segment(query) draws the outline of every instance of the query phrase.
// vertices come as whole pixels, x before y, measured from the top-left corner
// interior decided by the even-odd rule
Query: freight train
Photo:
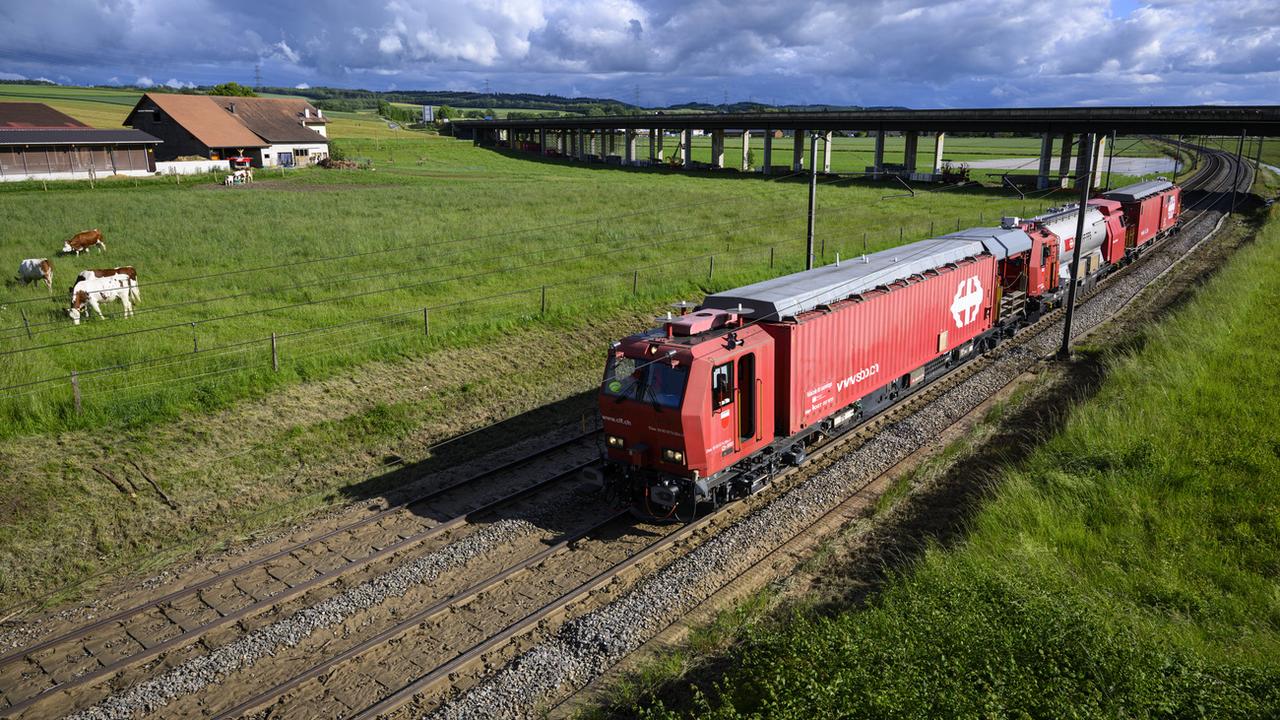
[[[1064,301],[1076,242],[1081,245],[1077,282],[1085,288],[1177,228],[1181,210],[1181,188],[1161,178],[1105,193],[1087,202],[1083,234],[1075,238],[1078,206],[1055,208],[1035,218],[1004,217],[999,227],[972,228],[707,296],[700,305],[664,319],[660,326],[611,344],[598,400],[605,442],[605,462],[591,473],[604,489],[641,515],[683,520],[762,489],[784,466],[804,463],[811,448],[850,429],[984,351]]]

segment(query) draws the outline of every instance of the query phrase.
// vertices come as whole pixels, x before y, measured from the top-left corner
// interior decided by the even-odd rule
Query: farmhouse
[[[308,165],[328,156],[327,120],[322,112],[303,99],[256,98],[146,93],[124,121],[124,125],[143,130],[164,140],[159,159],[164,160],[195,156],[216,160],[237,156],[248,156],[256,167]]]
[[[137,129],[95,129],[42,103],[20,102],[0,102],[0,181],[13,181],[34,179],[88,179],[116,174],[123,175],[145,175],[155,171],[154,151],[161,140]]]

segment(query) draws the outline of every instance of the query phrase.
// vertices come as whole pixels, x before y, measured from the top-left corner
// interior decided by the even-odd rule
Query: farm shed
[[[154,151],[161,140],[137,129],[95,129],[42,103],[4,103],[0,104],[0,181],[14,181],[40,179],[86,179],[111,175],[145,175],[155,171]]]
[[[310,164],[328,156],[327,120],[320,111],[301,99],[254,98],[146,93],[125,119],[124,124],[153,134],[165,141],[158,160],[171,160],[180,157],[198,156],[214,160],[243,155],[251,158],[256,167]]]

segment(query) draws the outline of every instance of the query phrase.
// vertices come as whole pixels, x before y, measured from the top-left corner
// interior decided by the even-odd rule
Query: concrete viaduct
[[[1107,135],[1218,135],[1249,137],[1280,135],[1280,106],[1164,106],[1160,107],[1127,107],[855,111],[790,113],[670,114],[504,120],[468,120],[451,122],[452,134],[482,144],[494,144],[511,148],[528,147],[547,156],[554,154],[580,160],[613,158],[621,165],[641,165],[665,162],[665,141],[675,134],[680,166],[693,167],[690,150],[695,129],[711,136],[711,168],[726,168],[725,133],[743,136],[740,170],[746,171],[751,137],[758,132],[763,138],[762,173],[767,174],[803,170],[806,136],[822,141],[821,170],[830,173],[833,132],[862,131],[875,135],[874,162],[866,171],[873,177],[896,175],[928,180],[940,173],[946,132],[1013,132],[1043,136],[1035,185],[1048,188],[1053,168],[1053,140],[1061,138],[1056,177],[1065,179],[1069,174],[1075,137],[1086,132],[1097,134],[1094,184],[1099,183]],[[915,173],[920,137],[931,137],[935,145],[933,173]],[[904,135],[902,164],[885,163],[885,136],[892,131]],[[774,142],[784,132],[792,133],[791,163],[775,165]],[[648,133],[649,158],[637,157],[637,136]]]

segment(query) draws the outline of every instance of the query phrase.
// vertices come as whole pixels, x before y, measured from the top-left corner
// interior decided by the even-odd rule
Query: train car
[[[1002,299],[1025,287],[1026,273],[1010,271],[1011,264],[1029,266],[1037,243],[1020,229],[988,228],[920,242],[708,296],[695,312],[663,320],[662,326],[615,343],[610,352],[599,398],[608,460],[596,479],[624,501],[652,516],[688,518],[700,508],[713,507],[761,489],[784,464],[801,464],[811,445],[837,435],[994,343],[1002,334]]]
[[[1164,179],[1158,179],[1138,183],[1101,194],[1101,198],[1119,203],[1123,214],[1126,251],[1131,255],[1141,251],[1150,243],[1176,226],[1181,214],[1181,188]]]

